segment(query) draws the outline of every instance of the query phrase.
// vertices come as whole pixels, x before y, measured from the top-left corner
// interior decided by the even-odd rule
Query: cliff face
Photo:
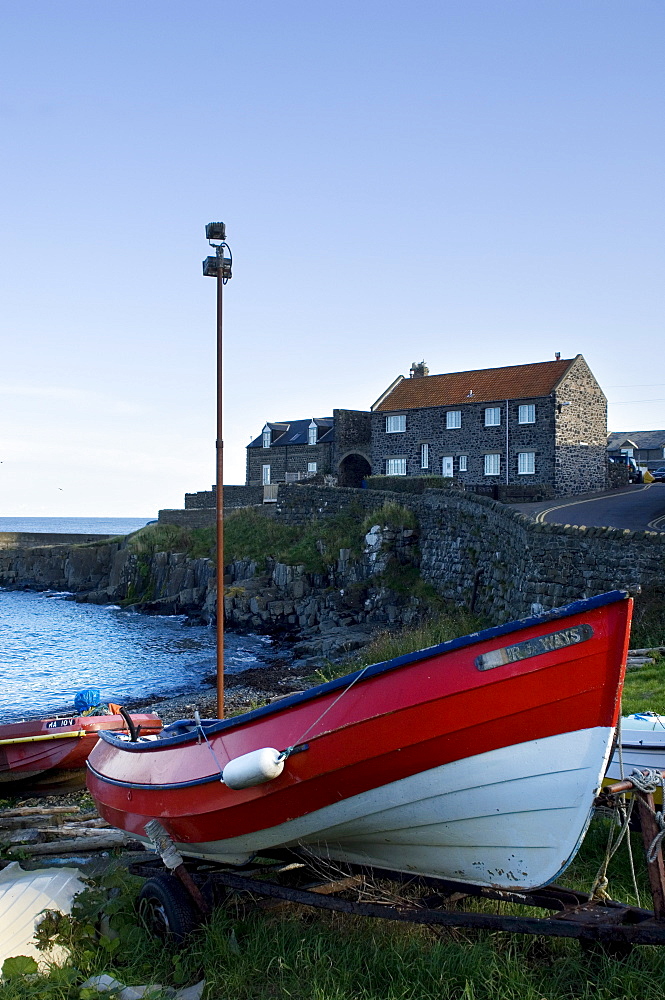
[[[203,615],[206,601],[210,604],[210,582],[214,583],[215,569],[210,559],[191,559],[181,553],[159,552],[150,557],[135,554],[124,539],[94,544],[60,544],[41,546],[22,546],[0,549],[0,586],[18,589],[53,589],[73,592],[79,601],[94,603],[130,603],[160,613]]]
[[[294,633],[301,638],[295,652],[301,656],[323,654],[334,657],[365,644],[377,628],[413,623],[427,610],[427,601],[409,593],[397,593],[384,583],[393,567],[410,568],[413,576],[417,576],[418,534],[412,529],[396,530],[376,525],[367,533],[362,558],[352,561],[348,549],[340,549],[338,560],[323,574],[306,573],[302,566],[290,566],[268,558],[263,565],[244,559],[227,566],[224,611],[226,624],[246,631]],[[136,554],[124,539],[94,544],[76,545],[19,546],[0,550],[0,586],[21,589],[53,589],[71,591],[79,602],[127,604],[147,613],[185,615],[213,623],[216,612],[216,567],[210,559],[193,559],[181,553]]]

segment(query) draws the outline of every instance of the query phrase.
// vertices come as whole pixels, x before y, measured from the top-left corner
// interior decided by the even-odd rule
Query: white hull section
[[[243,836],[210,842],[177,844],[182,853],[230,864],[243,863],[256,852],[278,846],[301,846],[322,857],[496,887],[527,890],[552,882],[573,858],[590,821],[594,799],[607,766],[613,735],[612,728],[598,727],[509,746],[427,770],[349,798],[296,819]]]

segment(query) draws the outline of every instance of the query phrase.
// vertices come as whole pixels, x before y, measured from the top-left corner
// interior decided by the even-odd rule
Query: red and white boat
[[[85,786],[85,762],[101,731],[128,732],[128,724],[121,714],[83,715],[53,716],[42,719],[32,719],[0,726],[0,786],[15,784],[37,786],[41,788]],[[155,714],[136,714],[129,717],[134,727],[141,730],[139,735],[155,734],[161,730],[162,722]]]
[[[227,864],[242,864],[256,852],[297,845],[318,856],[516,891],[542,886],[554,880],[570,862],[583,838],[609,757],[618,716],[628,642],[632,601],[617,590],[531,618],[482,631],[370,667],[232,719],[177,722],[152,739],[137,742],[103,731],[88,760],[88,787],[103,818],[147,842],[146,824],[157,818],[182,853]]]

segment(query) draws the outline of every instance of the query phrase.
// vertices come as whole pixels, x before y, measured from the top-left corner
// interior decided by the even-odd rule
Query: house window
[[[485,426],[499,426],[501,423],[501,411],[500,407],[489,407],[485,409]]]
[[[316,445],[317,443],[318,429],[316,423],[310,423],[308,430],[308,445]]]
[[[271,444],[271,433],[270,429],[264,428],[262,434],[262,448],[270,448]]]
[[[262,485],[270,485],[271,477],[270,478],[271,466],[268,464],[264,464],[262,467]]]
[[[429,469],[429,447],[428,443],[423,443],[420,450],[421,452],[421,469]]]
[[[406,458],[393,458],[386,460],[386,475],[406,475]]]
[[[500,475],[500,454],[496,453],[492,454],[486,454],[484,457],[484,474],[487,476],[496,475]]]
[[[468,456],[462,454],[459,458],[459,472],[467,472],[467,462]]]
[[[518,411],[518,424],[526,424],[535,423],[535,404],[524,404],[519,406]]]
[[[316,474],[317,470],[317,462],[308,462],[308,466],[307,468],[308,474]]]
[[[524,453],[518,453],[518,475],[535,474],[535,452],[526,452]]]
[[[405,432],[406,428],[406,415],[393,415],[386,417],[386,433],[396,433]]]
[[[461,411],[446,411],[446,429],[457,429],[461,427]]]

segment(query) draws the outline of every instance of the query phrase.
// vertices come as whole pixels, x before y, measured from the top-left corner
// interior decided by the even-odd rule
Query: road
[[[515,509],[535,517],[538,522],[593,526],[603,526],[640,531],[647,530],[665,532],[665,483],[626,486],[621,491],[609,491],[566,500],[560,498],[537,504],[514,504]]]

